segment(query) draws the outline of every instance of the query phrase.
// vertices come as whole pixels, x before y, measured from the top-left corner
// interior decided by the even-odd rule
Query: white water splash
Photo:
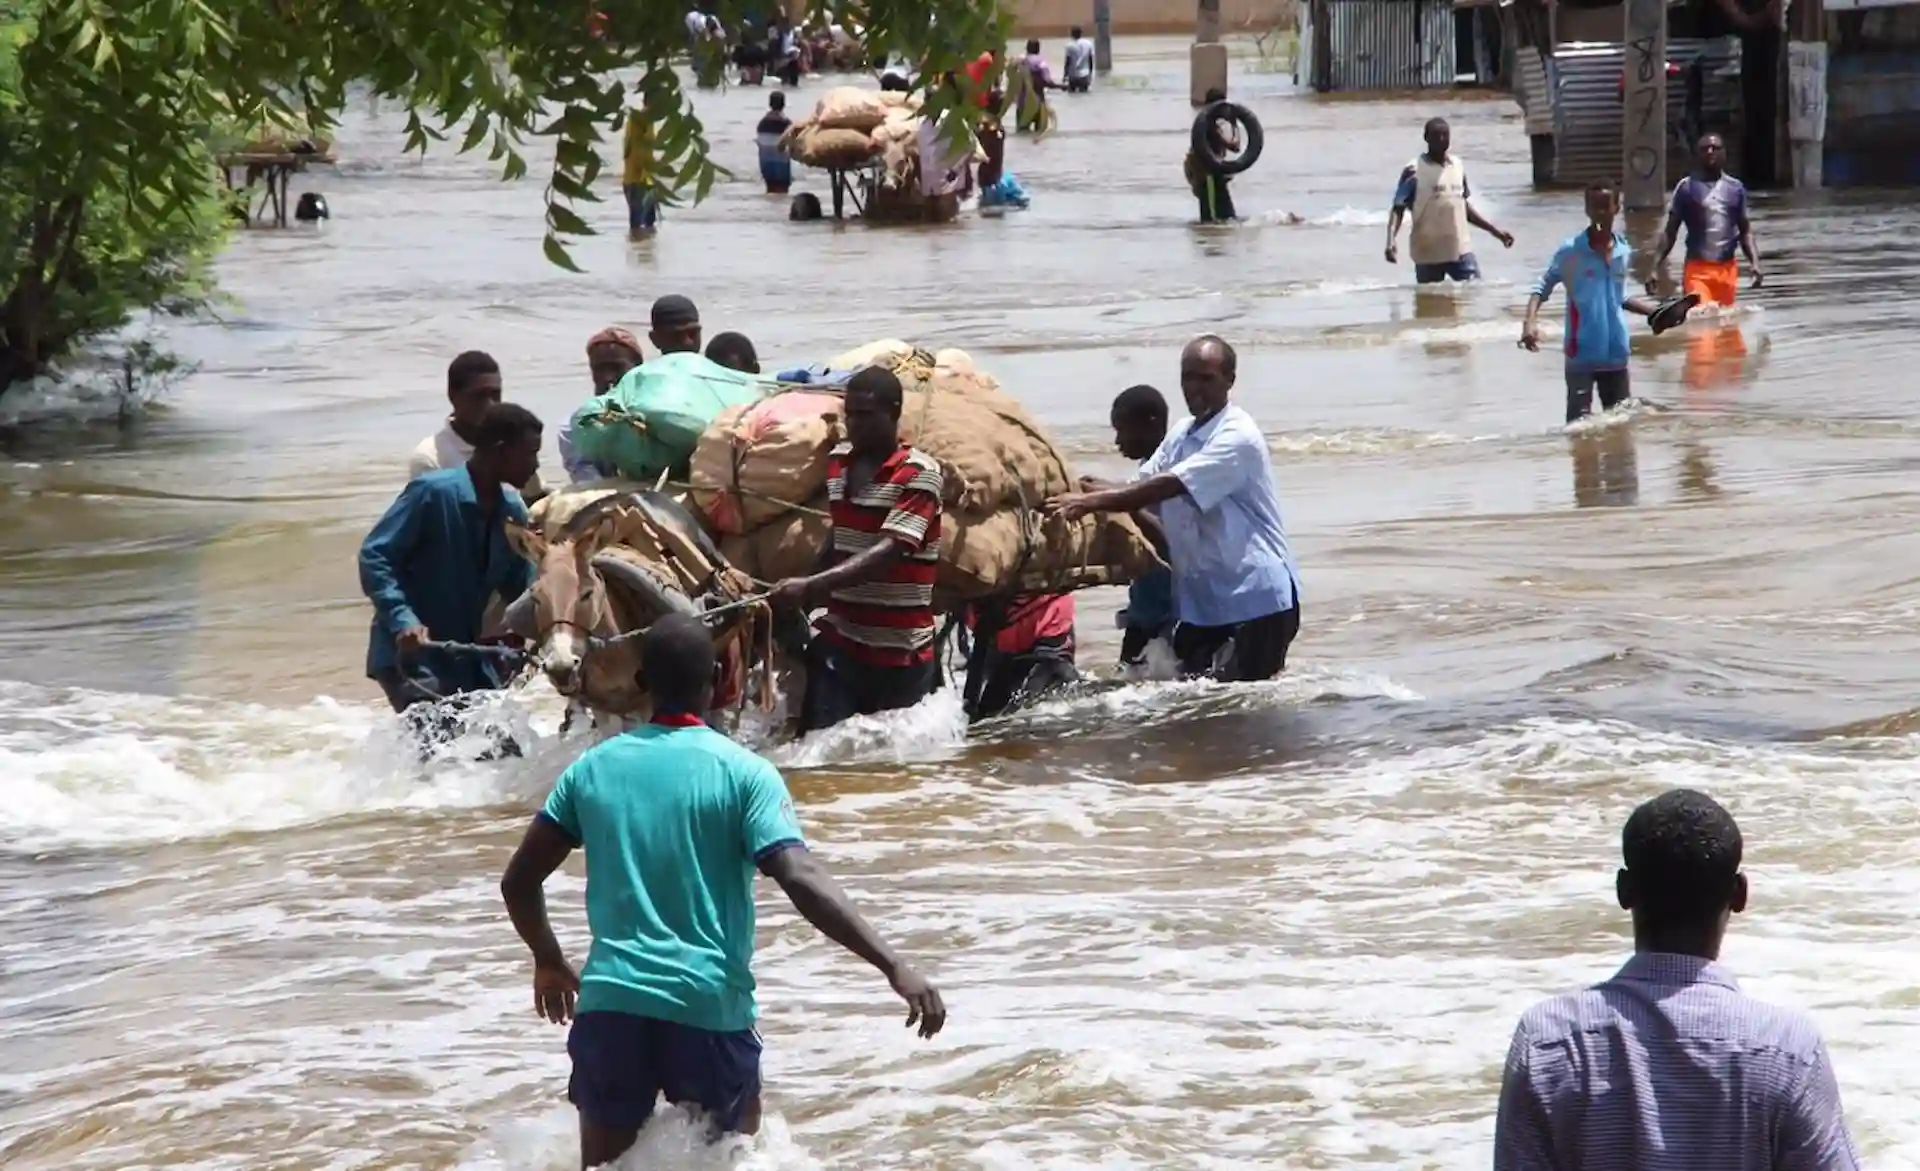
[[[760,1133],[750,1139],[735,1136],[716,1143],[708,1142],[705,1127],[687,1112],[663,1103],[632,1149],[609,1167],[614,1171],[822,1171],[822,1165],[797,1144],[785,1119],[775,1114],[764,1116]],[[576,1115],[563,1107],[537,1119],[506,1123],[467,1152],[456,1166],[456,1171],[576,1171],[580,1163]]]

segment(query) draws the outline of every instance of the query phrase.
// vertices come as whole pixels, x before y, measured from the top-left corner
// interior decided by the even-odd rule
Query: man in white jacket
[[[1480,270],[1469,240],[1469,225],[1480,228],[1511,248],[1515,239],[1482,217],[1469,203],[1470,192],[1462,160],[1450,154],[1450,125],[1443,119],[1433,118],[1426,125],[1424,135],[1428,150],[1402,170],[1391,210],[1385,256],[1388,263],[1397,263],[1399,230],[1404,219],[1411,213],[1410,245],[1418,284],[1429,284],[1446,280],[1465,281],[1479,278]]]

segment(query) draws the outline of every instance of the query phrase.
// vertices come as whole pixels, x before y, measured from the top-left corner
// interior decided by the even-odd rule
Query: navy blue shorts
[[[1416,282],[1421,284],[1438,283],[1450,278],[1458,283],[1478,279],[1481,275],[1476,256],[1470,251],[1452,262],[1415,264]]]
[[[761,1041],[756,1031],[713,1032],[662,1020],[602,1010],[577,1015],[569,1033],[567,1046],[572,1065],[568,1098],[588,1121],[603,1127],[638,1130],[653,1116],[657,1097],[664,1096],[669,1103],[701,1108],[719,1132],[737,1132],[746,1109],[761,1091]]]

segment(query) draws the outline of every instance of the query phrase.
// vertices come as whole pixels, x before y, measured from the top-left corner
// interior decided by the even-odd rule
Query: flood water
[[[541,741],[513,765],[413,764],[362,665],[367,614],[352,568],[356,543],[402,483],[407,451],[439,425],[448,358],[476,346],[501,359],[509,394],[556,424],[587,392],[584,340],[672,291],[695,297],[709,328],[748,332],[771,368],[815,361],[883,335],[964,348],[1029,403],[1091,471],[1120,472],[1104,422],[1112,394],[1142,380],[1175,394],[1180,345],[1215,330],[1240,347],[1238,399],[1266,428],[1304,577],[1304,629],[1285,679],[1267,686],[1143,685],[1049,706],[965,738],[953,698],[777,750],[815,844],[883,929],[942,983],[953,1017],[937,1042],[913,1041],[878,977],[809,930],[764,883],[760,964],[769,1122],[747,1165],[765,1168],[1464,1168],[1488,1164],[1498,1072],[1516,1014],[1533,999],[1608,975],[1631,945],[1611,896],[1619,828],[1634,803],[1674,784],[1724,800],[1744,826],[1754,895],[1726,956],[1754,993],[1809,1009],[1826,1032],[1857,1141],[1874,1167],[1920,1167],[1920,955],[1908,926],[1920,888],[1916,438],[1914,206],[1908,194],[1756,198],[1769,284],[1731,319],[1636,343],[1633,386],[1662,409],[1563,430],[1559,358],[1515,347],[1527,281],[1582,220],[1578,195],[1532,193],[1519,112],[1506,98],[1320,102],[1240,60],[1234,86],[1268,127],[1267,157],[1233,190],[1246,225],[1199,230],[1179,172],[1188,122],[1183,44],[1125,43],[1111,84],[1062,103],[1058,133],[1009,148],[1033,210],[924,230],[792,224],[758,186],[751,141],[764,90],[700,98],[730,183],[635,247],[611,185],[575,277],[542,260],[537,184],[500,185],[483,159],[403,157],[394,111],[348,119],[339,171],[303,180],[333,205],[325,230],[246,233],[225,260],[226,320],[172,335],[202,365],[135,431],[22,447],[0,485],[0,1163],[9,1168],[557,1169],[576,1159],[562,1034],[531,1015],[525,953],[500,909],[495,882],[530,812],[585,739],[560,740],[550,692],[507,703]],[[1480,210],[1519,238],[1511,252],[1482,237],[1483,284],[1422,294],[1381,256],[1391,186],[1432,113],[1449,116]],[[1082,666],[1112,662],[1116,590],[1082,595]],[[548,889],[569,952],[585,955],[578,859]],[[635,1166],[706,1167],[670,1123]]]

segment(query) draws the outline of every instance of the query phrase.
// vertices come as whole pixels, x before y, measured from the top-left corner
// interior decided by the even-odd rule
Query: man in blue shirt
[[[1192,416],[1174,429],[1129,485],[1057,497],[1046,506],[1070,521],[1093,512],[1132,512],[1155,506],[1167,543],[1174,577],[1175,651],[1186,676],[1207,676],[1226,682],[1264,681],[1282,672],[1300,621],[1296,570],[1284,529],[1266,440],[1251,415],[1229,402],[1238,362],[1232,347],[1218,336],[1205,335],[1188,344],[1181,356],[1182,391]]]
[[[752,964],[755,939],[755,869],[779,883],[799,913],[822,932],[878,969],[908,1006],[907,1025],[929,1038],[944,1026],[946,1010],[938,991],[886,945],[807,848],[788,791],[773,765],[709,728],[696,716],[710,705],[716,661],[712,637],[696,618],[674,614],[655,623],[642,646],[642,671],[655,705],[651,724],[593,747],[563,773],[506,869],[500,888],[514,926],[533,954],[535,1008],[549,1022],[573,1022],[566,1046],[573,1063],[568,1095],[579,1112],[582,1168],[611,1164],[633,1145],[660,1097],[704,1112],[714,1134],[754,1134],[760,1120],[761,1052]],[[586,849],[586,914],[593,939],[585,968],[576,976],[553,933],[544,904],[543,883],[575,848]]]
[[[518,490],[536,471],[542,436],[542,422],[523,406],[497,403],[486,410],[475,429],[475,452],[464,466],[429,472],[412,480],[364,540],[358,557],[362,589],[374,606],[367,658],[367,675],[381,685],[395,711],[469,692],[497,688],[503,683],[494,661],[471,655],[430,654],[430,641],[473,643],[481,637],[490,597],[511,603],[532,583],[533,567],[506,541],[505,522],[527,523],[527,511]]]
[[[1521,346],[1537,353],[1539,346],[1538,313],[1556,285],[1566,285],[1568,305],[1565,333],[1566,422],[1571,423],[1589,415],[1596,388],[1603,410],[1610,410],[1630,398],[1628,311],[1651,316],[1659,305],[1641,296],[1627,297],[1625,284],[1631,253],[1626,237],[1613,230],[1619,204],[1616,191],[1608,183],[1593,183],[1584,193],[1589,225],[1561,245],[1533,287],[1527,304],[1521,339]]]

